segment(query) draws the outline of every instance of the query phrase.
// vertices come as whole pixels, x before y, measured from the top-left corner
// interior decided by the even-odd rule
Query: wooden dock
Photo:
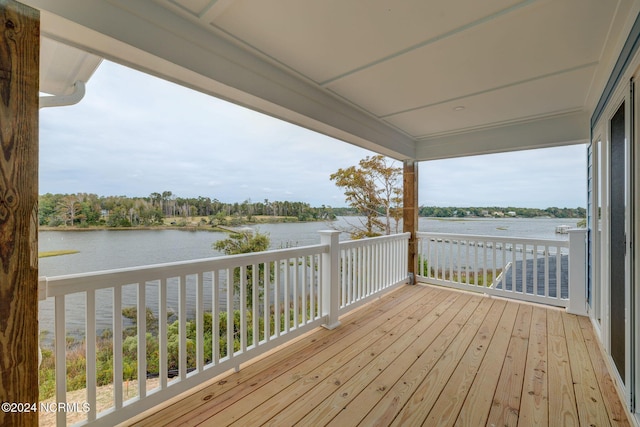
[[[403,287],[342,319],[342,326],[331,331],[319,329],[226,377],[217,379],[196,391],[151,410],[128,423],[137,426],[181,425],[250,426],[324,426],[415,426],[517,426],[573,425],[626,426],[630,424],[596,340],[589,318],[566,314],[563,310],[499,299],[425,285]]]

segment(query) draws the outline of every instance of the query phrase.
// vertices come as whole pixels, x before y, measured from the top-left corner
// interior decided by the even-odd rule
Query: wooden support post
[[[411,232],[408,251],[408,273],[413,273],[414,281],[418,271],[417,242],[418,220],[418,162],[411,160],[405,160],[403,164],[403,232]]]
[[[38,280],[37,215],[38,187],[38,113],[39,79],[39,12],[13,0],[0,0],[0,375],[0,402],[38,404]],[[13,412],[0,411],[0,426],[17,426],[38,425],[38,412],[21,411]]]

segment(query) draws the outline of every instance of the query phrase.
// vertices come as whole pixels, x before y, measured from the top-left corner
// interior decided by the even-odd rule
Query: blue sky
[[[42,109],[40,117],[40,193],[95,193],[99,195],[146,196],[153,192],[171,191],[181,197],[206,196],[228,202],[275,200],[303,201],[313,205],[345,206],[344,195],[329,179],[330,174],[375,153],[351,145],[105,61],[87,84],[87,95],[77,106]],[[457,206],[576,207],[586,205],[585,145],[427,162],[420,163],[420,205]]]

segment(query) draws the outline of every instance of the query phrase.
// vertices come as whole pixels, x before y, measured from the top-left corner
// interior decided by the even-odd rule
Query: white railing
[[[392,286],[406,282],[407,278],[408,252],[408,245],[410,233],[345,242],[340,245],[340,257],[341,263],[340,280],[341,286],[340,313],[346,312],[363,303],[369,301],[372,296],[376,296],[382,291]]]
[[[338,243],[338,231],[323,232],[321,245],[191,261],[40,279],[41,298],[53,298],[55,322],[54,330],[56,402],[68,402],[67,393],[69,354],[66,337],[73,333],[79,337],[86,360],[86,401],[82,402],[88,410],[80,425],[115,425],[230,369],[239,369],[241,364],[320,325],[332,328],[339,325],[338,316],[401,283],[406,283],[407,249],[408,234]],[[99,384],[112,383],[111,402],[108,408],[97,407]],[[106,348],[111,361],[106,368],[97,354]],[[67,413],[56,412],[56,425],[67,425]],[[127,393],[131,376],[134,393]],[[128,319],[123,316],[123,309],[133,313]],[[105,382],[104,369],[112,371]]]
[[[483,292],[488,294],[564,307],[579,314],[584,314],[586,299],[586,288],[585,277],[579,273],[586,268],[585,243],[585,230],[577,230],[569,234],[574,243],[570,253],[570,241],[565,241],[507,237],[482,236],[418,232],[418,279],[429,282],[460,289]]]

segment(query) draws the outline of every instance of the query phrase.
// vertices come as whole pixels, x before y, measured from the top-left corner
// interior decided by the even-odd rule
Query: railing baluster
[[[66,371],[66,325],[65,296],[55,296],[55,318],[54,322],[55,334],[55,348],[56,396],[56,402],[67,402],[66,391]],[[56,411],[56,424],[59,426],[66,426],[66,413],[63,411]]]
[[[297,258],[292,258],[288,260],[291,272],[292,302],[293,309],[289,311],[292,312],[292,328],[297,328],[299,324],[298,321],[298,315],[299,305],[298,298],[299,294],[298,287],[299,286],[298,277]]]
[[[204,337],[204,276],[202,272],[199,272],[196,276],[196,332],[197,336],[196,343],[196,368],[197,372],[202,372],[204,369],[204,339],[200,339]]]
[[[482,268],[483,272],[483,286],[486,286],[488,277],[487,276],[488,265],[487,252],[487,241],[483,239],[483,264]],[[478,282],[476,282],[476,286],[480,286]]]
[[[179,296],[178,300],[179,310],[178,316],[179,320],[179,377],[181,381],[185,380],[187,375],[187,339],[186,335],[187,331],[186,324],[187,319],[186,316],[186,288],[187,284],[186,275],[183,275],[178,278],[178,286]]]
[[[465,247],[466,245],[465,252],[465,281],[466,285],[469,285],[470,281],[470,265],[471,267],[470,260],[470,241],[467,239],[465,242]]]
[[[92,421],[96,419],[97,382],[96,359],[96,298],[94,289],[89,289],[86,293],[86,327],[85,331],[86,341],[86,379],[87,401],[89,405],[88,421]]]
[[[501,289],[505,290],[506,284],[506,273],[507,275],[506,267],[507,263],[506,262],[506,249],[507,245],[503,242],[502,251],[502,273],[500,283]]]
[[[280,290],[281,282],[280,275],[281,277],[280,260],[274,262],[274,275],[275,279],[274,290],[274,312],[275,316],[274,329],[275,329],[274,334],[275,337],[279,337],[281,333],[281,315]]]
[[[450,281],[454,281],[453,272],[453,240],[449,239],[448,243],[449,251],[448,263],[449,269],[449,279]]]
[[[356,266],[356,260],[357,262],[356,254],[357,248],[348,249],[349,267],[347,281],[345,284],[348,294],[345,306],[350,304],[355,298],[355,289],[357,281]]]
[[[488,287],[494,284],[497,277],[497,264],[496,266],[497,258],[497,243],[493,241],[492,246],[492,261],[493,274],[491,284],[487,283],[484,284],[485,287]]]
[[[310,315],[307,304],[308,304],[307,297],[309,291],[308,286],[308,276],[310,272],[308,268],[309,259],[312,257],[301,257],[302,266],[301,264],[302,274],[301,297],[302,309],[302,324],[306,324],[310,319]]]
[[[289,332],[291,319],[290,300],[290,271],[289,260],[286,259],[282,261],[284,269],[284,306],[284,332],[287,333]]]
[[[168,333],[167,318],[167,278],[161,278],[159,285],[159,302],[158,315],[159,323],[158,327],[159,333],[158,332],[159,350],[159,370],[160,388],[163,390],[167,388],[168,356],[167,331]]]
[[[534,295],[538,295],[538,261],[537,246],[535,243],[533,246],[533,258],[532,265],[533,263],[532,278],[533,283],[532,286],[532,292]]]
[[[513,271],[511,276],[512,280],[511,287],[511,292],[515,293],[517,284],[517,243],[513,243],[512,248],[512,252],[511,256],[512,260],[512,267]]]
[[[524,243],[523,248],[522,273],[522,282],[521,293],[524,294],[526,293],[527,273],[528,250],[528,248],[527,250],[528,245]]]
[[[561,283],[562,261],[562,256],[560,247],[558,247],[556,251],[556,289],[557,297],[560,298],[561,292]]]
[[[545,297],[550,297],[549,281],[549,245],[545,245],[544,248],[544,262],[545,266],[544,273],[544,293]],[[556,295],[557,297],[560,295]]]
[[[348,255],[349,251],[344,249],[340,251],[340,262],[341,292],[340,301],[341,301],[340,305],[345,307],[348,292],[346,286],[348,276],[349,260]]]
[[[211,272],[212,286],[212,361],[213,365],[218,365],[220,358],[220,295],[221,271],[217,269]]]
[[[247,320],[246,316],[247,306],[247,270],[245,265],[240,266],[240,299],[239,303],[240,327],[239,333],[240,337],[240,352],[242,353],[246,352],[247,344]]]
[[[253,328],[252,342],[251,344],[255,347],[257,346],[260,340],[259,338],[260,334],[259,325],[259,309],[260,305],[259,296],[260,295],[259,288],[260,264],[255,264],[255,262],[252,266],[252,278],[251,276],[252,284],[252,322]]]
[[[479,255],[478,253],[480,245],[478,240],[474,240],[474,286],[477,286],[479,282],[479,275],[480,271],[479,264]]]
[[[263,292],[264,293],[263,297],[264,311],[263,315],[264,331],[264,339],[265,343],[269,342],[271,338],[270,319],[270,306],[271,308],[270,300],[271,296],[269,291],[271,284],[271,262],[264,262],[264,274],[263,279],[264,283]]]
[[[235,271],[231,268],[226,268],[226,287],[227,299],[226,304],[227,326],[227,358],[231,359],[234,355],[234,346],[235,342],[234,329],[234,311],[233,307],[234,297],[234,275]]]
[[[377,271],[374,279],[369,279],[365,284],[364,275],[364,271],[366,267],[366,249],[361,246],[358,248],[357,253],[358,267],[357,271],[358,273],[357,290],[352,301],[351,302],[359,301],[360,299],[365,297],[368,293],[368,288],[375,287],[379,272]],[[375,244],[371,250],[375,252],[378,248]],[[376,264],[376,268],[380,268],[380,264]]]
[[[146,375],[147,371],[146,344],[146,282],[142,281],[138,283],[137,292],[137,328],[138,344],[137,348],[138,384],[138,394],[139,398],[144,398],[146,395]]]
[[[113,308],[113,355],[114,389],[114,400],[116,409],[122,408],[123,402],[123,366],[122,331],[122,285],[118,285],[114,287],[113,299],[114,297]]]

